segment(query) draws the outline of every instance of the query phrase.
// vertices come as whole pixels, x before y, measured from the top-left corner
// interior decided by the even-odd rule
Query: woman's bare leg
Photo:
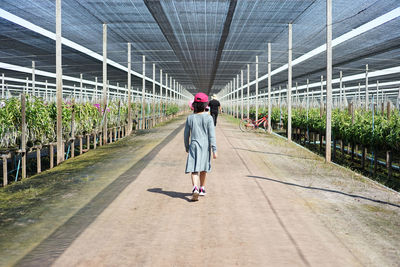
[[[205,186],[206,180],[206,178],[207,172],[203,171],[204,172],[200,172],[200,187],[201,187]]]
[[[198,172],[192,172],[191,175],[192,180],[192,184],[193,186],[197,186],[199,189],[199,176]]]

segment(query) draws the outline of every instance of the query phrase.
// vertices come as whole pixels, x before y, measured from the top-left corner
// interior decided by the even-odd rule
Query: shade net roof
[[[293,60],[326,43],[326,0],[124,0],[62,0],[62,36],[102,55],[102,23],[108,23],[108,58],[122,65],[127,66],[127,42],[132,43],[132,70],[142,73],[142,55],[146,56],[146,76],[152,77],[152,63],[156,66],[156,80],[160,79],[160,69],[181,84],[193,94],[199,90],[216,94],[244,69],[246,78],[247,64],[251,65],[250,80],[255,79],[255,57],[259,56],[259,77],[267,73],[267,42],[272,44],[272,70],[287,63],[288,23],[293,23]],[[333,49],[333,76],[338,77],[341,70],[345,76],[363,72],[367,63],[370,71],[400,66],[400,18],[398,17],[344,42]],[[38,69],[55,73],[55,41],[0,17],[0,62],[30,67],[34,60]],[[333,39],[338,37],[400,6],[399,0],[334,0],[333,5]],[[0,8],[47,30],[55,33],[55,1],[39,0],[0,0]],[[67,46],[63,46],[63,74],[78,77],[82,73],[85,79],[102,79],[102,62]],[[325,53],[321,53],[293,67],[293,82],[304,84],[307,78],[312,82],[319,81],[321,75],[325,75]],[[126,73],[116,68],[108,67],[108,78],[111,83],[126,84]],[[272,76],[273,88],[287,84],[287,70]],[[398,80],[398,74],[370,80],[372,84],[378,79],[383,81]],[[137,78],[133,80],[133,87],[141,87],[141,81]],[[266,88],[265,80],[260,83],[260,89]],[[17,72],[14,76],[28,76]]]

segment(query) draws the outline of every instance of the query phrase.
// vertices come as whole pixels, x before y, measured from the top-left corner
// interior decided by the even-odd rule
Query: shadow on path
[[[134,181],[165,145],[171,141],[183,128],[184,124],[182,123],[147,154],[124,173],[122,174],[93,198],[94,199],[83,207],[73,216],[57,229],[53,233],[19,261],[15,266],[51,266],[57,259],[88,226],[114,201],[125,188]]]
[[[186,193],[171,191],[165,191],[161,189],[163,188],[153,188],[146,190],[153,193],[156,193],[163,194],[172,198],[179,198],[185,200],[189,202],[191,202],[191,199],[188,197],[192,195],[190,193]]]
[[[251,175],[247,175],[247,177],[266,180],[287,185],[307,189],[315,190],[339,194],[350,197],[355,198],[366,200],[373,202],[387,205],[395,207],[400,208],[399,204],[392,203],[380,200],[378,200],[362,196],[347,193],[331,189],[321,188],[317,187],[305,186],[297,184],[273,179],[265,177]]]

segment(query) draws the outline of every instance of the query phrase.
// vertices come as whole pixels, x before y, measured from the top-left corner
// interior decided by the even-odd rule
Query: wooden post
[[[25,94],[21,94],[21,113],[22,117],[21,126],[21,146],[22,158],[21,162],[22,164],[21,168],[22,172],[22,179],[26,178],[26,132],[26,101]]]
[[[62,84],[62,54],[61,31],[61,0],[56,0],[56,85],[57,89],[56,93],[57,97],[57,164],[61,163],[64,159],[63,149],[62,128],[62,91],[63,93]]]
[[[83,140],[81,135],[78,136],[79,140],[80,150],[80,155],[84,154],[83,153]]]
[[[35,146],[36,150],[37,166],[37,173],[41,173],[41,146]]]
[[[50,168],[51,170],[54,166],[54,143],[50,143],[49,147],[50,163]]]
[[[96,149],[97,147],[97,135],[96,131],[93,135],[93,149]]]
[[[90,134],[86,134],[87,140],[87,151],[91,150],[90,149]]]
[[[289,23],[288,38],[288,83],[287,96],[287,100],[288,106],[287,104],[288,114],[287,137],[289,142],[293,141],[292,140],[292,112],[291,108],[292,104],[291,98],[292,82],[292,25],[293,24]]]
[[[389,149],[386,154],[386,165],[388,173],[388,178],[390,179],[392,176],[392,153]]]
[[[1,155],[1,156],[3,163],[3,187],[7,186],[8,182],[8,176],[7,161],[9,157],[10,159],[11,155],[10,153],[9,153],[5,155]]]

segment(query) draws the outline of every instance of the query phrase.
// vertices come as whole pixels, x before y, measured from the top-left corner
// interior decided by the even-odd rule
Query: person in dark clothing
[[[209,103],[210,110],[210,114],[212,117],[214,122],[214,126],[216,126],[217,122],[217,120],[218,114],[221,109],[221,107],[220,102],[216,99],[216,95],[215,94],[212,96],[212,100]]]

